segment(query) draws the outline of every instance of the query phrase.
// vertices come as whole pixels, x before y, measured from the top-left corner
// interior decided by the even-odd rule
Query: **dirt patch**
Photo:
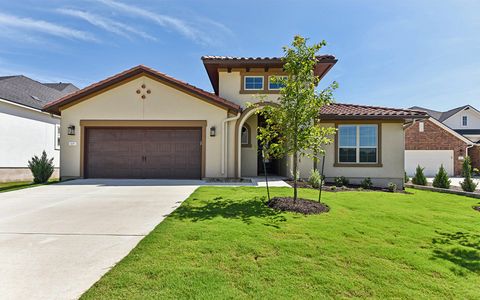
[[[295,201],[290,197],[274,197],[270,201],[266,203],[269,207],[283,211],[287,211],[300,213],[305,214],[318,214],[327,212],[331,209],[327,205],[317,202],[311,200],[303,199],[298,199]]]

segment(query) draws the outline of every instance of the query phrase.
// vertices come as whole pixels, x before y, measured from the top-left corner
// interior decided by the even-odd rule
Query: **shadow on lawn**
[[[262,221],[267,221],[262,225],[279,228],[279,223],[287,220],[281,213],[266,206],[260,198],[256,197],[254,199],[244,200],[238,200],[224,199],[221,197],[217,197],[204,205],[198,206],[188,205],[184,205],[178,208],[172,215],[181,219],[189,219],[195,222],[199,221],[210,220],[216,217],[220,217],[228,219],[238,219],[247,224],[252,224],[252,218],[262,219]]]
[[[480,273],[480,235],[460,232],[452,233],[436,231],[439,237],[433,239],[432,242],[436,247],[433,252],[434,258],[437,258],[447,260],[455,264],[460,267],[475,273]],[[465,273],[461,270],[453,269],[452,271],[459,275],[465,276]]]

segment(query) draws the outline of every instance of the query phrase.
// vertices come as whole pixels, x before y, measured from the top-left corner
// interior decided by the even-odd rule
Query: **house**
[[[42,111],[43,106],[47,103],[60,98],[73,91],[79,89],[68,83],[41,83],[21,75],[19,76],[8,76],[0,77],[0,130],[1,134],[0,145],[0,182],[32,180],[31,173],[27,167],[28,160],[34,155],[40,155],[44,149],[49,157],[53,157],[56,170],[53,176],[58,176],[60,139],[59,131],[60,119],[58,115],[54,115]]]
[[[204,56],[202,60],[214,91],[210,93],[144,66],[138,66],[101,81],[46,105],[44,111],[62,116],[61,165],[61,178],[233,178],[257,176],[263,172],[259,148],[256,137],[257,129],[263,121],[254,108],[248,106],[247,102],[257,102],[261,97],[265,106],[278,100],[280,87],[271,79],[275,76],[284,76],[282,59],[273,57],[260,58]],[[334,144],[327,146],[325,172],[329,179],[338,176],[346,176],[357,182],[366,177],[371,177],[374,184],[384,186],[392,181],[403,187],[404,165],[404,137],[403,126],[406,119],[423,118],[426,114],[418,111],[342,104],[332,104],[320,112],[325,126],[337,126],[339,137]],[[267,173],[283,176],[291,176],[291,156],[281,159],[268,161]],[[334,66],[337,60],[331,55],[318,56],[314,73],[321,78]],[[315,162],[303,157],[300,163],[300,175],[307,178]]]
[[[480,167],[480,113],[477,109],[470,105],[466,105],[443,112],[437,111],[421,107],[412,107],[411,109],[423,111],[429,115],[428,119],[418,122],[413,122],[407,125],[405,131],[405,145],[406,151],[405,155],[406,169],[407,173],[414,174],[417,164],[426,169],[424,171],[427,176],[434,176],[442,163],[450,175],[461,176],[463,160],[466,155],[471,156],[473,167]]]

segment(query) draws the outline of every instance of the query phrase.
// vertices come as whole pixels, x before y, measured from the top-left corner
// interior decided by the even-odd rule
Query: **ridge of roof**
[[[372,118],[370,119],[379,118],[403,119],[420,118],[427,118],[427,113],[423,111],[410,109],[394,108],[387,107],[366,105],[342,103],[331,103],[331,104],[323,106],[320,111],[320,119],[351,118]]]
[[[59,108],[64,105],[88,96],[93,93],[102,90],[107,87],[142,73],[146,73],[151,75],[160,80],[165,81],[179,88],[192,93],[197,96],[213,102],[231,110],[237,111],[241,110],[240,106],[234,103],[209,92],[165,74],[144,65],[139,65],[92,84],[82,89],[67,95],[55,101],[50,102],[43,107],[43,110],[58,114],[60,113]]]
[[[417,106],[411,107],[411,109],[417,109],[422,110],[426,112],[432,117],[436,119],[441,122],[445,121],[446,120],[452,116],[468,107],[475,109],[473,106],[469,105],[464,105],[459,107],[458,107],[445,111],[438,111],[430,109]]]

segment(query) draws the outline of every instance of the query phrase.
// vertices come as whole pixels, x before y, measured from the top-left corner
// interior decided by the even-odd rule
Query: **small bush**
[[[460,184],[463,190],[467,192],[475,192],[476,189],[478,184],[474,182],[471,177],[465,177],[465,178]]]
[[[466,156],[463,162],[462,167],[462,177],[465,177],[470,176],[471,178],[472,173],[471,158],[468,156]]]
[[[440,168],[433,181],[433,186],[438,188],[442,188],[449,189],[450,187],[451,180],[449,178],[447,173],[442,164]]]
[[[396,183],[390,182],[387,187],[388,191],[393,193],[394,192],[397,190],[397,185],[395,184]]]
[[[405,171],[404,176],[404,183],[408,183],[410,180],[410,179]]]
[[[46,183],[54,172],[53,158],[48,159],[47,155],[44,150],[40,158],[34,155],[30,161],[28,161],[28,166],[34,178],[34,183],[38,184],[41,183]]]
[[[423,186],[427,185],[427,180],[423,172],[424,168],[423,168],[418,165],[414,176],[412,179],[412,183],[416,184],[417,185],[423,185]]]
[[[318,170],[312,170],[309,177],[308,182],[313,188],[319,188],[322,182],[322,179],[320,174]]]
[[[368,178],[363,179],[361,183],[361,187],[364,189],[371,189],[373,186],[373,184],[370,177],[366,177]]]
[[[337,187],[340,187],[345,186],[349,184],[349,180],[343,176],[338,176],[340,177],[335,177],[334,182]]]

